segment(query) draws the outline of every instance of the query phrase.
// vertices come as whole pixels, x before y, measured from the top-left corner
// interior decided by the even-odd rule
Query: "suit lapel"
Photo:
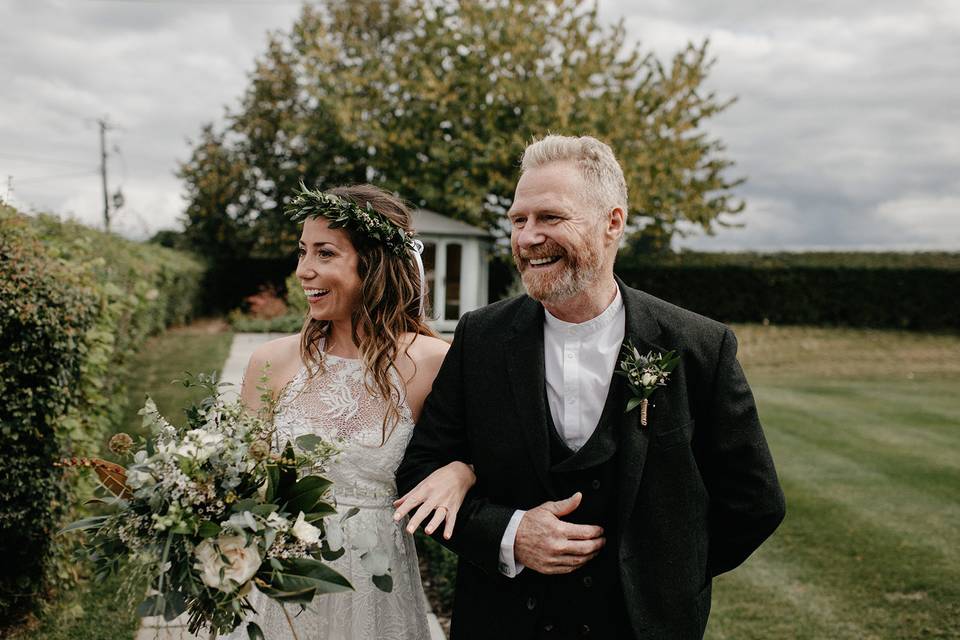
[[[547,430],[547,409],[545,401],[544,322],[544,308],[531,298],[526,298],[515,318],[513,325],[513,336],[505,342],[505,351],[509,380],[520,428],[532,459],[534,470],[553,500],[554,494],[549,472],[550,452]]]
[[[656,428],[663,416],[668,415],[665,396],[659,388],[650,398],[651,406],[648,413],[648,423],[646,427],[641,426],[639,407],[626,414],[623,407],[618,409],[620,416],[619,420],[620,440],[618,457],[619,493],[617,514],[621,532],[625,528],[632,513],[648,450],[651,431]],[[643,355],[649,351],[664,352],[668,351],[655,343],[660,333],[659,325],[650,314],[639,292],[626,286],[623,281],[617,278],[625,308],[625,331],[624,344],[631,342]],[[621,376],[616,376],[617,381],[627,387]]]

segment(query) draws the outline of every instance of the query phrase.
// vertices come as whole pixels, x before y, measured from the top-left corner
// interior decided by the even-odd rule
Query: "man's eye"
[[[512,220],[514,226],[519,226],[523,224],[526,220],[525,218],[517,217]]]
[[[306,254],[306,251],[302,248],[298,248],[297,253],[298,258],[302,259]]]

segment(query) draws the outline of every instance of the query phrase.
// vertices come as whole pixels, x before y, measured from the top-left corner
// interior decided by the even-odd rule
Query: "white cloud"
[[[749,178],[739,192],[747,201],[743,229],[720,230],[715,237],[686,239],[679,244],[707,249],[845,246],[919,246],[960,249],[954,216],[960,158],[960,4],[954,0],[850,0],[840,3],[815,0],[781,3],[755,1],[600,0],[602,19],[624,19],[629,36],[665,60],[685,45],[709,39],[717,62],[707,84],[722,97],[738,96],[736,104],[706,125],[709,133],[723,141],[736,165],[729,175]],[[102,219],[96,118],[106,115],[119,127],[109,138],[122,152],[109,160],[111,189],[122,187],[128,204],[116,223],[123,232],[140,237],[149,230],[176,226],[183,208],[180,183],[172,174],[190,152],[185,139],[197,136],[204,122],[221,121],[225,106],[236,106],[256,57],[265,50],[267,29],[288,29],[301,9],[296,3],[242,4],[38,0],[6,4],[0,29],[0,194],[7,176],[13,175],[15,201],[76,216],[95,225]]]

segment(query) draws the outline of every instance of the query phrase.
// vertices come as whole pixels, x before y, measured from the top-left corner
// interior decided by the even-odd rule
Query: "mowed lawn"
[[[839,639],[960,638],[960,337],[884,331],[747,326],[734,327],[740,340],[740,358],[752,386],[787,499],[787,518],[779,530],[744,566],[716,580],[707,639]]]

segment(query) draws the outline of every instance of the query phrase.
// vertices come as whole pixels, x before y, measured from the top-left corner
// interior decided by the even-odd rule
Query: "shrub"
[[[724,322],[756,322],[928,330],[957,330],[960,316],[960,254],[940,253],[837,253],[734,254],[684,253],[653,257],[621,256],[615,271],[629,284],[678,305]]]
[[[0,204],[0,397],[0,469],[0,549],[6,568],[0,575],[0,627],[18,623],[54,579],[62,586],[74,577],[64,549],[51,546],[51,537],[78,495],[61,480],[61,473],[52,465],[59,457],[97,453],[104,435],[112,430],[124,407],[115,401],[122,398],[128,360],[145,337],[171,324],[188,321],[199,299],[203,265],[187,255],[156,246],[134,243],[47,216],[28,217]]]

